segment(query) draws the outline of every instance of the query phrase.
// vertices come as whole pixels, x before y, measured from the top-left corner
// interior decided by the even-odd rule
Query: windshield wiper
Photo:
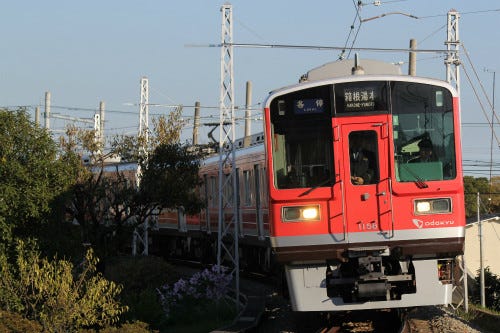
[[[402,164],[402,165],[409,174],[414,177],[414,182],[418,188],[422,189],[424,188],[428,188],[428,186],[423,179],[414,172],[405,164]]]
[[[306,195],[310,193],[316,189],[325,185],[331,182],[331,177],[326,180],[310,188],[304,192],[299,195],[299,197],[305,196]]]

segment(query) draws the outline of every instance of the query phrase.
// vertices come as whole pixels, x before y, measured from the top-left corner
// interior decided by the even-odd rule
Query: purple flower
[[[167,317],[170,315],[172,310],[177,306],[181,305],[184,300],[189,299],[207,300],[210,301],[216,300],[217,301],[224,297],[227,293],[233,277],[229,274],[226,274],[227,268],[215,265],[210,270],[206,269],[201,272],[197,272],[187,280],[179,279],[172,287],[165,285],[157,289],[162,306]]]

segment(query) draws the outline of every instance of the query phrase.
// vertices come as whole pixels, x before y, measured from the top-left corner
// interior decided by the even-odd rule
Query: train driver
[[[366,148],[366,143],[361,133],[352,132],[349,136],[350,152],[350,158],[351,180],[352,184],[357,185],[369,184],[375,182],[375,173],[373,165],[376,163],[374,153],[367,149]]]
[[[419,150],[419,155],[409,161],[410,163],[419,162],[430,162],[435,161],[435,157],[433,154],[433,145],[431,140],[426,138],[421,140],[418,144]]]

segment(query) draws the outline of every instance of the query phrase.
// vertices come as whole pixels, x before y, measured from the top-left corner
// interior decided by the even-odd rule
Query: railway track
[[[351,311],[340,313],[336,313],[330,316],[324,326],[319,328],[315,333],[375,333],[375,332],[379,333],[383,332],[388,333],[395,332],[401,332],[402,325],[405,317],[401,315],[399,311],[393,309],[389,310],[377,310]]]
[[[243,272],[241,275],[240,288],[245,297],[249,311],[242,312],[242,321],[247,322],[243,329],[234,329],[229,327],[217,332],[284,333],[381,333],[410,333],[479,332],[458,318],[447,308],[436,306],[419,307],[402,311],[393,309],[352,311],[324,313],[296,312],[292,311],[289,300],[282,296],[281,290],[274,278],[259,273]],[[176,266],[188,276],[201,269],[208,267],[195,261],[177,260],[169,261]],[[248,326],[249,318],[256,319]]]
[[[353,311],[334,313],[295,312],[291,310],[289,299],[283,298],[275,279],[271,277],[258,273],[246,271],[241,273],[240,287],[246,303],[246,307],[239,316],[244,319],[240,321],[236,320],[233,326],[222,328],[213,332],[223,332],[278,333],[355,333],[382,332],[386,333],[401,332],[401,316],[394,310]],[[198,270],[206,268],[208,266],[192,260],[176,259],[169,261],[188,277]],[[259,318],[253,324],[248,322],[249,318]]]

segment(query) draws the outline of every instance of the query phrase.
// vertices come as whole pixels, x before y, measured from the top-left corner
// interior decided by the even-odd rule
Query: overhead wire
[[[476,14],[485,13],[491,12],[500,11],[500,9],[490,9],[486,10],[473,11],[465,12],[461,12],[460,15]],[[439,17],[447,16],[447,14],[438,14],[436,15],[420,16],[419,18],[423,19]]]
[[[489,98],[488,94],[487,94],[481,79],[479,77],[475,68],[468,52],[467,49],[463,43],[461,43],[462,46],[465,52],[465,54],[472,68],[476,78],[478,81],[480,85],[482,91],[491,109],[493,110],[493,106],[492,102]],[[499,117],[495,112],[494,114],[496,119],[499,124],[500,122]],[[489,116],[487,116],[488,121],[492,126],[493,124],[489,122]]]
[[[463,70],[472,89],[483,113],[487,121],[494,136],[498,147],[500,147],[500,141],[494,130],[494,123],[489,121],[489,115],[486,114],[486,111],[474,85],[469,75],[465,66],[463,66]],[[493,109],[493,106],[488,96],[485,91],[484,86],[477,73],[471,59],[469,54],[464,44],[462,42],[461,44],[464,51],[467,59],[474,73],[483,93],[491,108]],[[494,113],[496,119],[498,123],[500,123],[498,115]]]
[[[355,0],[352,0],[356,10],[355,16],[352,23],[347,37],[343,48],[340,55],[339,55],[338,59],[341,60],[345,59],[345,53],[350,39],[354,29],[356,20],[359,20],[360,22],[356,35],[357,37],[362,22],[360,17],[359,12],[361,5],[362,4],[357,3],[356,5]],[[351,45],[351,49],[353,47],[356,37]],[[349,58],[350,54],[350,50],[347,58]]]
[[[355,21],[357,17],[358,21],[359,19],[359,24],[350,47],[349,50],[349,52],[347,58],[349,58],[352,51],[355,43],[357,39],[359,32],[361,28],[362,22],[360,14],[360,12],[361,4],[360,6],[358,1],[358,5],[355,4],[355,0],[353,0],[356,10]]]

